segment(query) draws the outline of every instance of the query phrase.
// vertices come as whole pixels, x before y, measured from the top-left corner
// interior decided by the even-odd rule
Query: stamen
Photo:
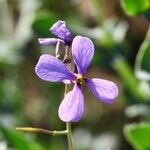
[[[85,83],[85,79],[83,75],[79,74],[75,74],[77,78],[76,79],[76,83],[81,84]]]

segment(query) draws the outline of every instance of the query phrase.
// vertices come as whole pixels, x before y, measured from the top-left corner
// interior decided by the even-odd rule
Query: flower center
[[[77,78],[76,79],[76,83],[79,84],[84,84],[85,83],[85,79],[83,75],[79,74],[75,74]]]

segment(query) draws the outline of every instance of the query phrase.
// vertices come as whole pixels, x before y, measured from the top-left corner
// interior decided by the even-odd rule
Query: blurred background
[[[51,136],[40,134],[24,133],[14,130],[18,126],[26,126],[37,127],[52,130],[61,130],[65,129],[65,125],[58,117],[57,111],[60,103],[63,98],[64,84],[60,83],[52,83],[43,81],[36,76],[34,69],[40,55],[44,53],[54,53],[54,47],[46,46],[41,46],[38,42],[38,38],[51,37],[56,37],[49,32],[49,28],[58,20],[65,20],[68,27],[73,36],[79,35],[91,37],[95,45],[95,52],[93,61],[87,72],[87,77],[93,77],[104,78],[115,82],[119,88],[119,95],[116,101],[112,105],[100,103],[84,86],[85,108],[85,112],[83,117],[80,122],[73,124],[73,132],[75,148],[77,150],[149,150],[150,148],[150,61],[150,33],[149,29],[150,11],[150,1],[148,0],[92,0],[0,0],[0,150],[67,150],[67,140],[65,136]]]

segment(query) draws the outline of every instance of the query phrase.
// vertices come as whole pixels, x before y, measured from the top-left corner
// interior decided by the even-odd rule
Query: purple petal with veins
[[[72,53],[74,61],[77,67],[79,73],[81,74],[85,74],[87,68],[90,64],[93,57],[94,51],[94,45],[93,43],[89,38],[80,36],[76,36],[73,40],[72,45]]]
[[[75,75],[69,70],[68,69],[63,62],[56,58],[50,55],[46,54],[45,54],[41,56],[35,68],[35,71],[38,76],[42,79],[47,81],[56,82],[67,80],[75,80]]]
[[[84,110],[84,99],[82,93],[81,88],[80,86],[75,84],[75,85],[72,91],[68,92],[67,94],[64,98],[59,107],[59,111],[58,111],[60,119],[65,122],[76,122],[80,120],[83,114]]]
[[[39,38],[38,40],[41,45],[56,45],[59,40],[61,42],[64,43],[64,41],[56,38]]]
[[[118,95],[118,87],[113,82],[106,80],[94,78],[95,79],[88,79],[86,80],[86,84],[90,90],[93,94],[94,95],[99,99],[106,103],[110,103],[114,102],[115,99]]]
[[[72,41],[72,37],[71,34],[68,29],[66,25],[65,21],[58,20],[50,29],[51,32],[55,35],[62,39],[66,42],[67,42],[67,43]]]

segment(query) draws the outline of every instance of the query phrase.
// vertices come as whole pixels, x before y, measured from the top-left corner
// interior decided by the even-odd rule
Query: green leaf
[[[125,137],[130,144],[137,150],[150,150],[150,123],[142,122],[144,123],[136,124],[126,125],[124,128],[124,133]]]
[[[137,77],[142,80],[150,80],[150,27],[149,30],[145,39],[140,48],[136,58],[135,65],[135,72]]]
[[[150,9],[150,0],[122,0],[121,3],[122,6],[125,12],[129,15],[134,15],[132,16],[137,15],[146,11],[149,9]]]
[[[30,138],[26,136],[25,135],[25,134],[19,132],[14,129],[10,129],[2,126],[0,126],[0,132],[2,132],[3,137],[10,143],[12,147],[16,148],[18,150],[45,150],[45,148],[43,148],[43,146],[37,143],[36,143]]]
[[[35,18],[35,20],[33,22],[32,27],[34,32],[40,37],[48,37],[50,36],[50,32],[49,30],[52,25],[57,21],[57,17],[56,17],[52,14],[50,14],[50,13],[46,11],[41,11],[43,12],[39,12]]]

